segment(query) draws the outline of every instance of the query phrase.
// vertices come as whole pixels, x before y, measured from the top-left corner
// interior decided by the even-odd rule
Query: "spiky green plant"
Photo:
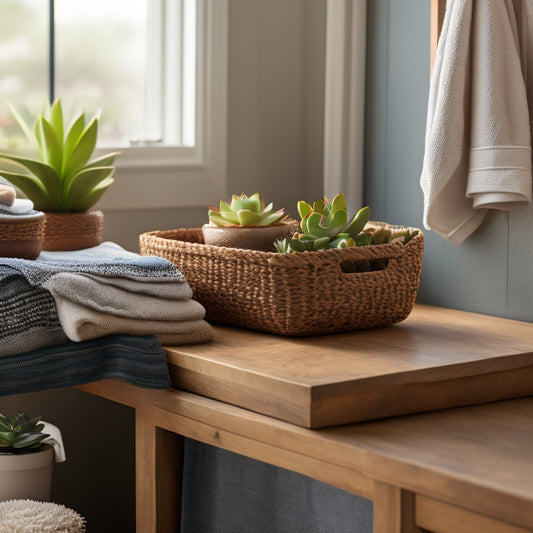
[[[114,162],[117,152],[109,153],[96,159],[89,161],[95,149],[98,129],[98,117],[96,116],[86,123],[84,112],[76,116],[69,127],[65,127],[61,102],[59,98],[38,116],[32,129],[13,106],[8,104],[16,120],[29,139],[36,142],[41,161],[2,153],[0,153],[0,175],[20,190],[33,202],[36,209],[51,212],[84,212],[94,205],[113,182]],[[11,168],[2,168],[2,160],[12,162],[29,173],[13,172]]]
[[[0,453],[10,453],[14,454],[33,453],[41,451],[53,445],[55,441],[50,435],[42,432],[44,428],[44,424],[40,423],[40,417],[36,417],[29,419],[26,414],[22,413],[16,414],[9,419],[4,415],[0,413]]]
[[[273,207],[273,203],[269,203],[266,207],[258,192],[249,197],[243,193],[239,196],[233,194],[230,204],[220,200],[219,208],[214,207],[210,207],[208,213],[210,223],[217,226],[246,225],[256,225],[263,226],[272,225],[280,222],[284,216],[284,208],[274,212]]]
[[[315,201],[312,206],[304,201],[298,202],[297,208],[301,218],[300,226],[301,232],[296,232],[292,237],[276,241],[275,246],[278,252],[284,253],[323,250],[333,248],[342,248],[354,246],[364,246],[370,244],[371,240],[370,234],[362,231],[369,220],[370,212],[369,207],[364,207],[349,221],[345,197],[341,192],[331,202],[326,198]]]

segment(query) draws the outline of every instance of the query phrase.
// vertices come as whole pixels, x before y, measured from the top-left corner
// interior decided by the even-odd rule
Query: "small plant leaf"
[[[97,203],[100,198],[109,187],[114,183],[114,179],[111,177],[109,177],[104,180],[98,185],[88,194],[82,198],[78,198],[70,204],[69,211],[76,212],[80,212],[85,211]]]
[[[84,130],[79,137],[66,163],[64,171],[64,178],[67,181],[87,164],[94,150],[96,145],[98,126],[98,121],[95,117]]]
[[[44,161],[56,170],[56,172],[61,173],[63,155],[62,140],[59,139],[56,132],[51,124],[42,116],[38,120],[37,125],[41,135],[42,149],[44,153]]]
[[[93,160],[83,168],[88,169],[86,168],[113,166],[116,156],[121,152],[113,152],[97,158]]]
[[[78,198],[84,198],[96,188],[99,183],[103,182],[106,178],[111,176],[114,172],[114,167],[110,166],[111,167],[100,167],[86,168],[74,175],[67,185],[63,207],[64,209],[69,210],[71,205],[75,204]]]
[[[312,211],[312,207],[307,202],[303,201],[299,201],[297,204],[297,209],[299,214],[302,219],[310,212]]]
[[[35,209],[43,211],[57,211],[57,204],[43,188],[41,181],[33,176],[3,171],[0,171],[0,175],[24,193],[27,197],[32,199]]]
[[[350,234],[354,238],[362,231],[368,222],[370,217],[370,208],[367,206],[359,210],[350,223],[345,227],[344,231]]]
[[[9,102],[5,101],[6,104],[9,108],[12,114],[19,126],[27,137],[29,141],[33,142],[32,128],[25,120],[17,109]]]
[[[14,162],[27,168],[35,177],[35,178],[41,182],[43,190],[45,190],[51,200],[59,203],[61,198],[61,181],[59,176],[55,170],[50,165],[34,160],[0,153],[0,159],[5,159]]]
[[[355,242],[356,246],[367,246],[371,244],[372,239],[372,235],[369,233],[361,233],[355,238]]]
[[[66,135],[65,139],[64,150],[63,165],[62,172],[65,173],[65,168],[85,128],[85,116],[82,112],[73,122],[69,128]]]
[[[61,104],[60,100],[56,99],[50,108],[49,121],[56,134],[57,138],[61,145],[63,145],[64,132],[63,121],[63,116]]]

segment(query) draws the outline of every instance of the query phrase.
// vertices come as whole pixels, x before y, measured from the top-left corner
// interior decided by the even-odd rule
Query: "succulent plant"
[[[368,222],[370,214],[370,207],[364,207],[349,221],[345,197],[341,192],[331,202],[326,198],[315,201],[312,206],[304,201],[298,202],[297,206],[301,219],[300,225],[301,233],[297,232],[292,237],[276,241],[275,246],[278,252],[284,253],[322,250],[333,248],[342,248],[354,246],[364,246],[371,243],[371,235],[363,230]]]
[[[94,205],[113,182],[114,162],[117,152],[110,153],[88,162],[96,146],[98,126],[98,117],[94,117],[86,124],[84,113],[79,114],[66,129],[64,123],[61,101],[57,100],[38,116],[32,129],[14,107],[10,105],[11,112],[30,141],[36,140],[41,161],[2,153],[0,153],[0,160],[6,160],[23,168],[29,173],[13,172],[11,167],[4,169],[0,168],[0,175],[19,189],[33,202],[36,209],[51,212],[84,212]]]
[[[376,245],[394,242],[400,242],[404,244],[410,241],[414,237],[419,234],[419,230],[415,228],[407,228],[390,226],[383,223],[374,223],[373,226],[368,227],[364,230],[369,232],[371,236],[371,244],[376,244]]]
[[[280,222],[285,214],[283,209],[273,212],[273,202],[266,206],[258,193],[253,194],[249,197],[243,193],[240,196],[232,195],[232,199],[230,204],[220,200],[219,208],[210,207],[208,213],[210,223],[217,226],[246,225],[256,225],[263,226],[272,225]]]
[[[44,428],[44,424],[40,423],[40,416],[30,419],[23,413],[15,414],[9,419],[4,415],[0,413],[0,453],[7,453],[18,454],[39,452],[53,445],[55,441],[50,435],[42,432]]]

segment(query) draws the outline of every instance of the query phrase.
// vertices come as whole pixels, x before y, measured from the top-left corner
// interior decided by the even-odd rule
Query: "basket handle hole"
[[[340,263],[340,268],[343,273],[360,273],[378,271],[384,270],[388,267],[389,263],[389,258],[378,258],[376,259],[361,259],[354,261],[344,261]]]

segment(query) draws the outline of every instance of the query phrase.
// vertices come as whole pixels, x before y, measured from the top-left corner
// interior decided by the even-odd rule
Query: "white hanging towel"
[[[530,203],[532,198],[532,177],[530,120],[516,17],[512,0],[448,0],[430,87],[424,161],[420,184],[424,194],[424,224],[427,229],[432,229],[454,244],[460,244],[480,225],[488,209],[508,210]]]

